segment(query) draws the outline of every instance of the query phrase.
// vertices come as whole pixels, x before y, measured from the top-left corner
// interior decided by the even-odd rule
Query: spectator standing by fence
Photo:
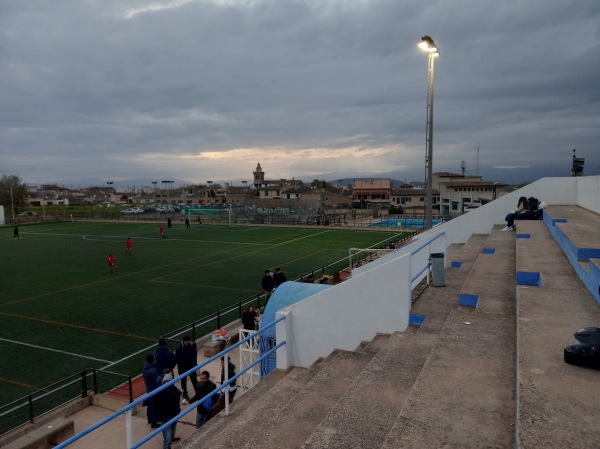
[[[156,395],[155,398],[157,406],[159,420],[164,423],[169,421],[180,413],[180,406],[179,408],[181,392],[173,385],[171,385]],[[163,430],[163,449],[171,449],[171,443],[181,440],[175,436],[177,421],[175,421],[172,425],[166,426]],[[174,379],[171,374],[166,374],[161,381],[163,385]]]
[[[252,306],[248,306],[242,315],[241,319],[243,326],[244,330],[252,330],[252,331],[256,330],[257,318],[257,313]]]
[[[265,292],[266,302],[265,301],[265,306],[269,299],[272,294],[275,287],[275,283],[274,278],[272,272],[268,269],[267,269],[263,278],[262,279],[262,287]]]
[[[275,269],[274,279],[275,283],[275,288],[279,287],[282,284],[287,281],[287,279],[281,268],[279,268],[279,267]]]
[[[191,341],[190,336],[185,335],[175,351],[179,375],[197,366],[197,350],[196,343]],[[189,399],[187,391],[187,376],[181,379],[181,383],[184,399]],[[195,389],[198,382],[195,371],[188,375],[193,389]]]
[[[146,393],[150,393],[161,385],[162,381],[162,377],[155,365],[156,359],[154,354],[148,354],[146,358],[146,362],[143,367],[142,373],[146,389]],[[156,428],[159,427],[158,423],[158,416],[156,406],[155,398],[153,397],[145,401],[147,408],[147,419],[152,428]]]
[[[176,354],[168,348],[167,343],[165,339],[161,338],[155,351],[156,361],[156,366],[159,372],[159,373],[163,373],[164,370],[167,369],[173,370],[177,363]]]

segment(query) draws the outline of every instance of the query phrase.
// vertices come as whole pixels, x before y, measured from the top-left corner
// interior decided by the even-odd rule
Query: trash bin
[[[444,256],[444,253],[430,253],[430,262],[432,271],[433,285],[435,287],[441,287],[445,286]]]

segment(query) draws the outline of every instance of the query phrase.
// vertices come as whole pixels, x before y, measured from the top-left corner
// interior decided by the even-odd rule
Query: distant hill
[[[396,179],[392,179],[383,177],[372,176],[374,177],[367,177],[345,178],[325,181],[334,186],[340,185],[345,186],[352,185],[355,180],[360,180],[367,181],[373,179],[390,179],[394,187],[398,187],[407,181],[402,181]],[[407,182],[411,184],[416,187],[420,187],[424,184],[419,181],[409,181]]]

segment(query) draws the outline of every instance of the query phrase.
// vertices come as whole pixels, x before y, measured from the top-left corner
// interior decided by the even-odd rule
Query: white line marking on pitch
[[[1,341],[27,346],[39,349],[55,352],[62,353],[67,355],[79,357],[89,359],[106,363],[112,363],[111,361],[78,354],[60,350],[49,348],[17,341],[10,340],[8,339],[0,338]]]

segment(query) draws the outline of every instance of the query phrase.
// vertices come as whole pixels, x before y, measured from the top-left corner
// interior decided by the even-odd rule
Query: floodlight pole
[[[433,167],[432,163],[433,159],[433,105],[434,83],[434,60],[439,55],[439,51],[433,40],[430,36],[423,36],[422,41],[419,46],[428,53],[428,89],[427,142],[426,165],[427,180],[426,187],[426,228],[431,230],[433,222],[432,214],[433,194]]]

